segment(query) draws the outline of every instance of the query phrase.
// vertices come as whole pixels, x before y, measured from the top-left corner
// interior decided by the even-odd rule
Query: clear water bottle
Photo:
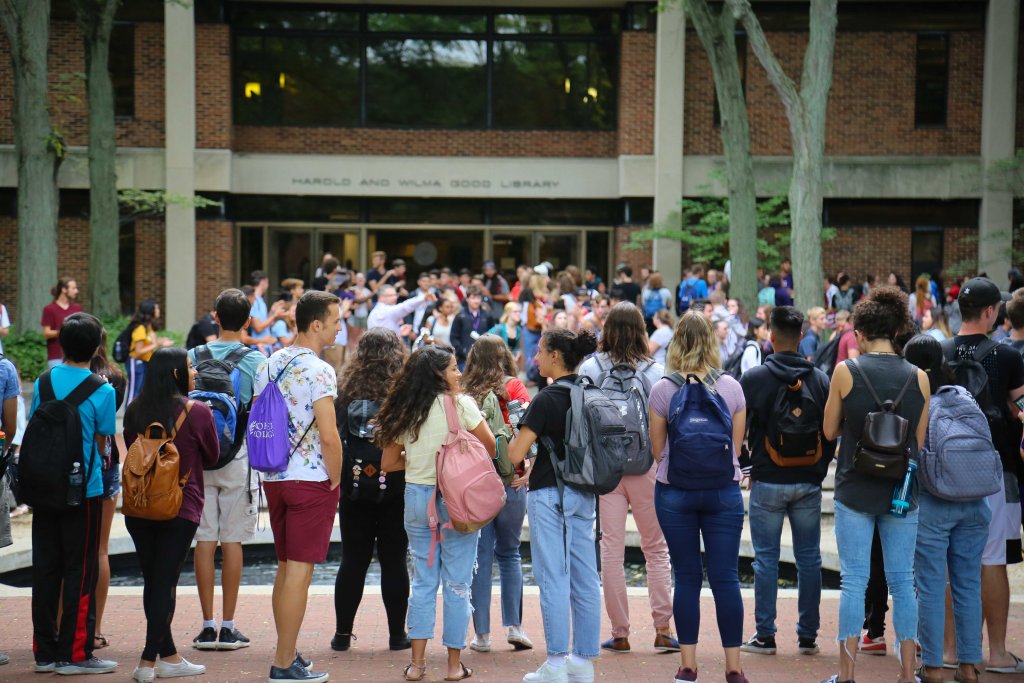
[[[72,507],[76,507],[82,504],[84,491],[84,473],[80,462],[74,462],[71,471],[68,476],[67,506]]]
[[[910,509],[913,480],[918,465],[916,460],[910,459],[907,471],[902,481],[895,486],[891,503],[890,514],[897,517],[906,517]]]
[[[513,430],[517,433],[521,422],[525,414],[525,410],[520,400],[516,399],[510,401],[505,405],[509,416],[509,423]],[[537,446],[536,441],[530,447],[528,458],[534,458],[537,454]]]

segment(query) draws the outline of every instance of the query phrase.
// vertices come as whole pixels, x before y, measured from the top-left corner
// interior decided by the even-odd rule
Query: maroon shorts
[[[339,506],[340,488],[331,490],[329,481],[318,482],[298,481],[276,481],[263,483],[267,499],[276,554],[279,561],[291,561],[315,564],[324,562],[327,556],[334,518]]]

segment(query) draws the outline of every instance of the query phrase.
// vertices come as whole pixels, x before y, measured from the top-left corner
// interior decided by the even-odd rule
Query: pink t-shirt
[[[837,350],[836,366],[842,363],[849,358],[849,350],[858,348],[856,339],[856,335],[852,333],[852,330],[842,331]]]
[[[745,398],[739,382],[729,375],[723,375],[715,382],[715,389],[724,399],[730,413],[734,418],[740,412],[745,410]],[[671,400],[679,387],[668,379],[660,379],[652,389],[649,402],[651,411],[663,418],[667,418]],[[657,481],[668,485],[667,473],[669,449],[669,440],[667,439],[660,456],[656,474]],[[741,472],[738,459],[739,443],[734,443],[733,461],[735,470],[734,481],[741,481]]]

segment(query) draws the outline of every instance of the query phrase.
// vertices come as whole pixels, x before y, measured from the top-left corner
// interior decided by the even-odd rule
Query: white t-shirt
[[[0,304],[0,328],[5,329],[9,328],[11,323],[10,322],[9,315],[5,305]],[[0,341],[0,355],[3,351],[2,341]]]
[[[673,329],[667,325],[656,329],[649,339],[659,345],[653,356],[655,362],[665,366],[666,358],[667,348],[671,341],[673,336]]]
[[[337,379],[333,367],[320,359],[311,349],[293,346],[277,351],[261,364],[254,383],[254,396],[259,396],[272,378],[277,378],[282,369],[287,368],[278,381],[278,386],[288,406],[290,448],[295,450],[290,457],[287,470],[280,473],[267,473],[263,475],[264,481],[307,481],[318,482],[328,480],[329,476],[323,461],[319,427],[315,423],[313,404],[324,397],[337,398]]]
[[[406,464],[405,479],[407,483],[432,486],[436,484],[436,455],[449,434],[444,395],[439,395],[434,401],[426,419],[420,427],[417,437],[413,442],[411,433],[403,436]],[[475,401],[467,395],[460,394],[455,397],[458,416],[461,426],[472,432],[484,418]]]

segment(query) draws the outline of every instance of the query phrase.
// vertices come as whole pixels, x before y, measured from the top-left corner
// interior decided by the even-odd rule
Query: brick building
[[[184,329],[220,289],[259,267],[275,280],[294,275],[309,280],[323,251],[330,251],[354,268],[366,268],[369,253],[379,248],[407,260],[412,271],[445,265],[476,268],[487,258],[510,272],[517,263],[594,264],[605,277],[616,262],[651,263],[675,281],[686,257],[675,243],[658,241],[647,251],[623,250],[630,233],[666,217],[680,197],[722,191],[714,172],[722,163],[711,69],[698,39],[680,11],[653,13],[654,3],[593,0],[421,3],[323,1],[195,0],[193,9],[157,0],[125,2],[115,27],[111,64],[116,89],[119,186],[209,196],[223,203],[216,211],[171,207],[165,216],[142,217],[122,225],[120,276],[125,307],[146,296],[164,300],[170,327]],[[1006,270],[1015,198],[982,182],[982,170],[1012,156],[1024,135],[1024,88],[1019,87],[1019,0],[842,2],[840,13],[827,131],[828,183],[824,220],[839,231],[825,247],[825,271],[897,273],[909,281],[915,274],[982,266],[995,274]],[[88,287],[86,104],[83,92],[78,102],[55,98],[53,116],[73,150],[63,169],[59,269]],[[782,106],[743,36],[737,40],[750,117],[756,175],[766,194],[786,186],[790,137]],[[807,5],[802,2],[755,2],[755,8],[784,69],[798,77],[806,38]],[[7,58],[0,59],[0,237],[14,246],[16,173],[10,112],[13,90]],[[67,0],[53,0],[51,79],[56,86],[85,68],[81,40]],[[13,301],[15,268],[0,270],[0,298]]]

